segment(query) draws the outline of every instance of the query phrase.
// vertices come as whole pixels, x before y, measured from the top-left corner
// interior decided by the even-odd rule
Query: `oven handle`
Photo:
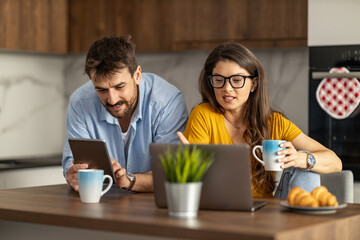
[[[341,73],[336,73],[322,72],[312,72],[312,79],[332,78],[356,78],[360,79],[360,72]]]

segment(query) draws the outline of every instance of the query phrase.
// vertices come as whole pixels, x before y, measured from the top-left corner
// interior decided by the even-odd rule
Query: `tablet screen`
[[[90,169],[103,169],[105,174],[110,175],[113,179],[114,184],[116,181],[111,162],[107,149],[105,140],[99,139],[91,139],[73,138],[69,138],[69,142],[74,158],[75,163],[78,164],[84,163],[88,164]]]

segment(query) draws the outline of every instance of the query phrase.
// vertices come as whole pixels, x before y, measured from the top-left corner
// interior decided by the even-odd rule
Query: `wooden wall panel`
[[[86,52],[88,49],[91,43],[98,39],[101,36],[107,35],[107,28],[106,17],[109,13],[107,11],[107,4],[109,4],[113,1],[101,0],[89,0],[85,1],[81,0],[70,0],[69,3],[69,52]]]
[[[1,20],[0,27],[2,33],[0,39],[0,48],[19,50],[26,50],[40,52],[67,53],[67,0],[0,0],[0,8]]]
[[[144,51],[153,51],[170,50],[172,23],[169,19],[172,14],[171,1],[157,0],[91,0],[87,1],[79,0],[73,0],[69,2],[70,15],[69,44],[70,52],[86,52],[92,43],[97,40],[106,36],[113,35],[131,35],[134,42],[137,46],[137,50]]]
[[[1,19],[0,24],[1,28],[0,41],[0,47],[3,48],[17,48],[20,31],[19,27],[20,25],[20,9],[19,4],[20,6],[20,1],[16,0],[15,1],[9,0],[0,0],[0,13]]]
[[[307,0],[233,0],[225,0],[221,1],[211,0],[189,0],[177,1],[176,1],[175,16],[175,30],[173,48],[178,50],[187,49],[209,49],[214,47],[220,43],[226,41],[238,41],[251,48],[262,47],[303,47],[307,46]]]
[[[129,34],[133,35],[134,41],[137,45],[137,49],[140,51],[166,51],[171,50],[171,46],[173,39],[173,31],[174,27],[173,25],[174,5],[172,0],[165,1],[163,0],[135,0],[134,10],[131,12],[132,16],[131,27],[128,31]]]
[[[246,12],[247,0],[226,0],[222,1],[214,0],[185,0],[181,1],[175,1],[176,5],[175,10],[175,27],[174,40],[179,42],[184,41],[213,41],[235,39],[240,39],[246,36],[247,17]]]
[[[68,28],[69,24],[68,19],[68,0],[50,0],[48,7],[49,14],[52,14],[48,18],[49,23],[48,26],[50,30],[47,31],[49,44],[49,48],[51,52],[68,52]]]
[[[248,31],[248,35],[249,39],[255,39],[262,40],[266,39],[271,40],[277,39],[281,40],[290,39],[307,39],[307,0],[274,0],[270,1],[264,0],[250,0],[248,8],[248,20],[249,24]],[[257,8],[257,12],[253,10]]]
[[[223,41],[240,41],[250,47],[292,47],[307,46],[307,0],[221,0],[78,0],[0,0],[0,48],[56,53],[86,53],[93,42],[105,36],[114,35],[131,35],[139,51],[164,51],[198,49],[210,49]]]

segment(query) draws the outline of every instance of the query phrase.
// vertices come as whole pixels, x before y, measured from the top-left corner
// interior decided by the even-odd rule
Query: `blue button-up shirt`
[[[122,135],[122,131],[117,118],[113,117],[105,108],[102,104],[91,81],[85,84],[75,91],[70,98],[66,120],[67,132],[63,152],[62,164],[64,171],[64,177],[68,168],[72,166],[72,162],[73,156],[68,142],[68,138],[76,138],[105,139],[110,157],[117,161],[130,172],[135,173],[143,173],[151,170],[151,159],[149,151],[149,144],[153,142],[179,142],[176,131],[183,131],[188,118],[188,114],[183,96],[177,88],[155,74],[143,73],[139,87],[139,95],[137,107],[132,117],[128,132],[129,136],[128,149],[125,149]]]

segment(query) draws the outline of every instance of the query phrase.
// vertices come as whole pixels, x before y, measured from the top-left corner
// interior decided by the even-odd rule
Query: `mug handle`
[[[260,145],[256,145],[253,149],[252,151],[253,155],[257,161],[259,161],[264,167],[265,165],[264,161],[263,161],[260,159],[258,157],[255,152],[255,151],[258,147],[262,153],[263,151],[263,147]]]
[[[107,177],[109,179],[109,183],[107,187],[102,191],[100,196],[102,196],[108,191],[109,191],[113,183],[112,177],[109,175],[104,175],[103,178],[103,183]]]

